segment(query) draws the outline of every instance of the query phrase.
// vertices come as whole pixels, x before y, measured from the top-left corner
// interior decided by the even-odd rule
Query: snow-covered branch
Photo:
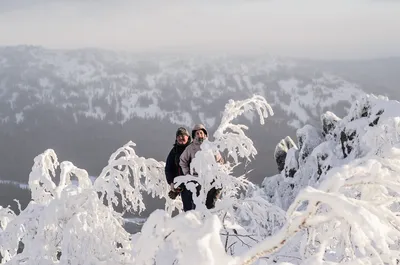
[[[136,154],[134,148],[136,144],[130,141],[111,155],[107,165],[102,171],[100,175],[94,183],[95,190],[101,194],[101,200],[106,200],[109,206],[122,204],[122,208],[127,211],[131,210],[140,212],[144,210],[145,206],[143,202],[143,192],[147,192],[154,197],[164,198],[167,197],[168,187],[164,173],[164,169],[165,163],[154,160],[156,159],[140,157]],[[168,204],[174,202],[167,200]]]
[[[247,100],[237,101],[230,100],[228,104],[227,103],[219,126],[213,135],[215,139],[215,143],[221,151],[228,150],[228,156],[231,156],[236,164],[238,163],[238,157],[249,159],[253,157],[258,153],[251,139],[243,132],[249,128],[242,124],[236,124],[232,123],[235,118],[247,112],[256,111],[259,116],[260,124],[265,124],[265,119],[270,116],[274,115],[273,110],[264,97],[255,95]]]
[[[313,259],[316,264],[326,264],[323,262],[332,262],[328,264],[336,264],[353,261],[357,264],[369,264],[372,259],[378,264],[395,264],[400,258],[398,244],[400,237],[400,220],[398,212],[393,210],[398,207],[400,200],[400,167],[396,166],[400,163],[400,149],[393,147],[390,152],[385,152],[385,158],[373,155],[358,159],[350,163],[329,172],[325,179],[317,189],[310,187],[303,189],[298,195],[287,211],[287,223],[279,232],[257,245],[240,258],[237,264],[250,264],[260,257],[273,254],[278,251],[297,233],[308,228],[312,230],[312,240],[302,239],[310,243],[305,247],[314,249],[303,255],[303,261]]]

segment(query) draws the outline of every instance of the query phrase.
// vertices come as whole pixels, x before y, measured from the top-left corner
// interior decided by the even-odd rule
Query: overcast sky
[[[139,51],[200,51],[249,53],[262,52],[277,55],[328,59],[337,58],[349,59],[394,56],[400,56],[400,0],[246,0],[142,0],[116,0],[112,1],[100,0],[0,0],[0,45],[30,44],[58,48],[97,47],[111,49]]]

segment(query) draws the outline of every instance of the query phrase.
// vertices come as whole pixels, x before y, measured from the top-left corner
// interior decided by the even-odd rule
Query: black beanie
[[[180,127],[176,132],[176,137],[179,135],[185,135],[190,136],[190,135],[187,129],[183,127]]]

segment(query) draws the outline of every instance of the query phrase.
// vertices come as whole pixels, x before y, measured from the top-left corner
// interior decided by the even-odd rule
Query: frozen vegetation
[[[131,141],[114,152],[97,180],[92,182],[85,170],[76,167],[69,161],[59,162],[55,152],[50,149],[36,156],[29,179],[29,187],[32,193],[32,201],[18,215],[8,208],[0,208],[0,242],[1,264],[27,264],[31,265],[66,264],[132,264],[149,265],[196,264],[201,265],[288,264],[358,264],[397,264],[400,259],[399,231],[400,153],[399,145],[400,123],[400,102],[367,94],[354,102],[347,116],[340,118],[328,111],[321,116],[321,129],[308,125],[297,130],[297,142],[286,136],[278,145],[274,154],[280,174],[266,178],[260,188],[244,176],[233,176],[233,169],[257,156],[257,148],[246,134],[246,125],[234,123],[237,117],[249,112],[256,114],[262,125],[274,111],[264,97],[257,96],[241,101],[229,101],[213,137],[202,144],[202,149],[192,162],[199,176],[179,176],[177,184],[196,178],[202,186],[200,195],[194,198],[197,209],[171,217],[173,212],[182,208],[180,199],[172,200],[167,196],[169,189],[164,176],[164,163],[151,158],[141,157],[135,153],[135,144]],[[153,212],[143,225],[141,232],[132,235],[124,230],[122,214],[115,211],[113,206],[122,206],[125,211],[140,213],[146,208],[142,197],[144,192],[166,200],[165,209]],[[214,209],[208,211],[204,205],[207,191],[213,187],[222,188],[222,196]],[[213,157],[217,151],[224,153],[226,164],[218,164]]]

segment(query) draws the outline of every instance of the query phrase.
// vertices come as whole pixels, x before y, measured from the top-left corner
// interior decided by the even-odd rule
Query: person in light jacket
[[[208,132],[203,124],[196,124],[192,131],[192,138],[194,139],[192,143],[186,147],[185,151],[181,155],[179,164],[181,167],[184,175],[190,174],[190,164],[193,159],[195,155],[200,149],[200,147],[203,142],[208,136]],[[206,201],[206,208],[210,209],[215,207],[215,203],[220,193],[221,189],[212,188],[208,191]],[[216,161],[223,164],[223,159],[219,152],[216,156]],[[196,209],[192,199],[192,194],[189,190],[188,192],[192,201],[192,209]],[[197,183],[198,192],[201,186]],[[197,175],[194,168],[193,175]]]

